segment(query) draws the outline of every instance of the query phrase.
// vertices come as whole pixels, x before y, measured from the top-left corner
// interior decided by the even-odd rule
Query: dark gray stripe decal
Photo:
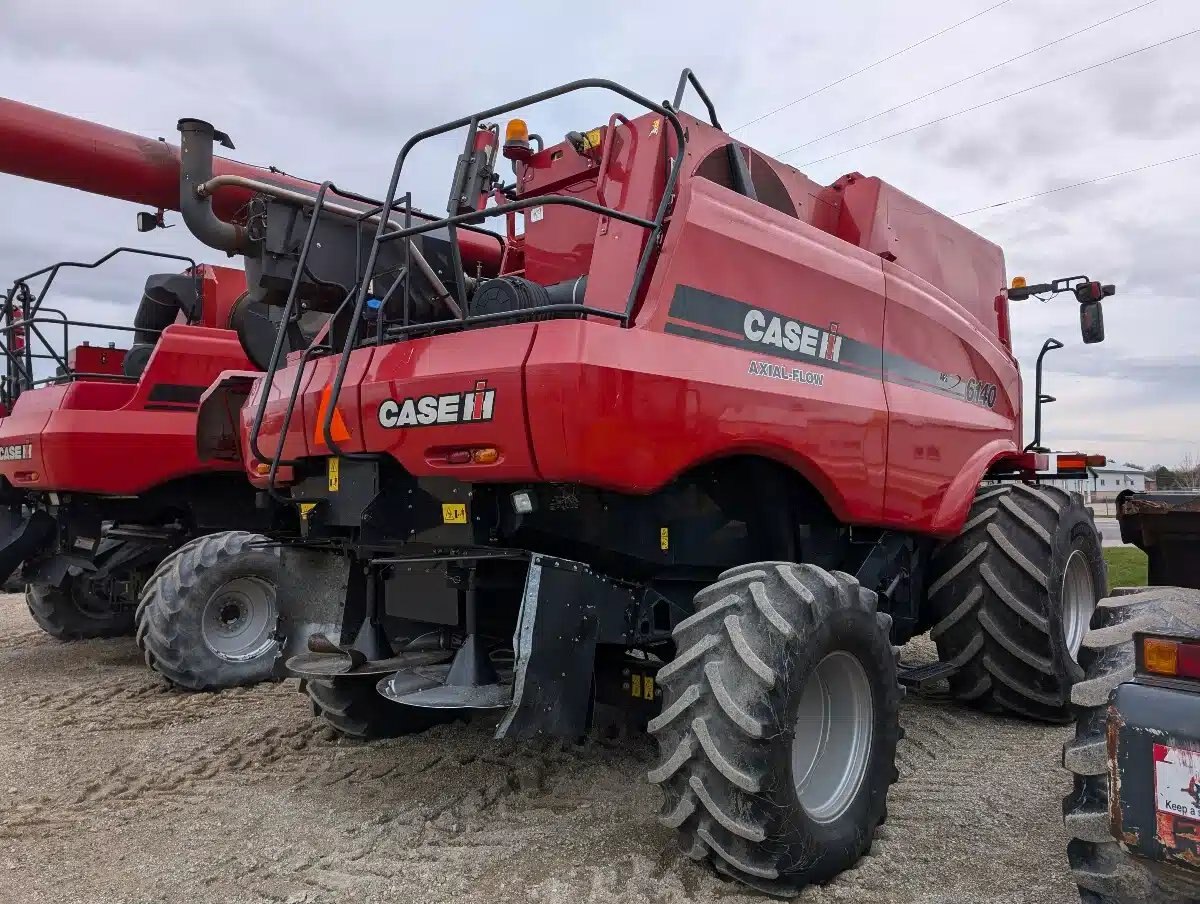
[[[776,312],[689,286],[678,285],[672,299],[668,315],[674,319],[735,334],[724,335],[669,322],[665,326],[665,332],[748,351],[756,354],[802,362],[817,367],[857,374],[943,395],[989,408],[995,405],[996,387],[967,376],[940,372],[921,363],[841,334],[839,323],[809,324]],[[763,341],[776,317],[782,326],[775,326],[774,341]],[[832,355],[828,353],[831,344],[835,347]],[[759,338],[750,338],[751,331]]]
[[[194,385],[159,383],[152,386],[147,398],[149,402],[158,403],[179,403],[198,404],[206,387],[201,385]]]

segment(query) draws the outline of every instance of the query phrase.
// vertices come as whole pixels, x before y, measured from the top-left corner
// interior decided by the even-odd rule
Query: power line
[[[1079,35],[1154,4],[1159,0],[1147,0],[1139,5],[1103,19],[1076,31],[954,81],[914,98],[866,117],[843,127],[820,136],[794,148],[796,150],[804,148],[906,107],[1010,64],[1045,50]]]
[[[1027,93],[1101,67],[1166,45],[1200,33],[1200,28],[1167,39],[1091,65],[1055,78],[957,111],[938,118],[826,156],[801,164],[802,167],[813,165],[910,133]],[[788,155],[802,146],[797,146],[774,155],[780,157]]]
[[[1144,171],[1189,159],[1200,157],[1200,152],[1193,153],[1098,177],[1011,199],[956,213],[952,216],[960,217],[1021,202],[1119,177]]]
[[[825,91],[902,55],[924,44],[1011,2],[1011,0],[1001,0],[1001,1],[967,18],[953,24],[870,64],[758,117],[729,130],[731,135]]]

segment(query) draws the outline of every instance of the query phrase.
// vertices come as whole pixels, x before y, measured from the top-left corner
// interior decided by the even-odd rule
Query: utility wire
[[[805,95],[729,130],[730,134],[738,132],[791,107],[902,55],[924,44],[1011,2],[1011,0],[1001,0],[1001,1],[967,18],[953,24],[870,64],[823,86]]]
[[[965,216],[983,211],[990,210],[1064,191],[1127,175],[1136,173],[1194,158],[1200,157],[1200,152],[1193,153],[1098,177],[1011,199],[956,213],[951,216],[958,217]]]
[[[792,149],[797,150],[817,143],[899,110],[1003,67],[1009,64],[1041,52],[1049,48],[1089,31],[1152,5],[1159,0],[1148,0],[1139,5],[1101,20],[1057,39],[956,80],[926,93],[871,115],[813,139]]]
[[[826,156],[801,164],[802,167],[813,165],[910,133],[1027,93],[1101,67],[1166,45],[1200,33],[1200,29],[1193,30],[1097,63],[1046,81],[1028,87],[957,111],[938,118]],[[780,157],[788,155],[802,146],[797,146],[774,155]]]

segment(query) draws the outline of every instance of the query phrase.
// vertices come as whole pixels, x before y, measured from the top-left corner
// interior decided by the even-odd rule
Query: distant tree
[[[1175,489],[1190,490],[1200,489],[1200,461],[1192,452],[1185,454],[1179,467],[1175,471]]]

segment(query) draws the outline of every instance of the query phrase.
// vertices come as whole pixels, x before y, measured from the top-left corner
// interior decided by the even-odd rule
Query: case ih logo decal
[[[795,320],[776,312],[692,286],[676,285],[664,329],[665,333],[746,351],[752,354],[749,375],[821,387],[822,381],[813,379],[830,371],[838,371],[941,395],[984,408],[993,409],[1001,397],[998,385],[973,377],[943,372],[907,356],[844,334],[836,321],[825,328]],[[817,368],[815,373],[804,367],[796,368],[784,362],[788,360]],[[785,361],[763,361],[760,355]]]
[[[32,443],[26,443],[24,444],[15,444],[0,446],[0,461],[12,461],[27,460],[32,458]]]
[[[743,331],[746,337],[751,340],[808,356],[836,362],[840,360],[843,338],[838,334],[838,323],[832,323],[828,331],[820,330],[815,327],[775,315],[768,315],[758,309],[751,309],[745,315],[743,322]]]
[[[378,420],[381,426],[388,429],[421,426],[454,424],[492,420],[496,390],[487,388],[487,381],[477,381],[473,390],[467,392],[409,398],[399,401],[389,399],[383,402],[378,409]]]

